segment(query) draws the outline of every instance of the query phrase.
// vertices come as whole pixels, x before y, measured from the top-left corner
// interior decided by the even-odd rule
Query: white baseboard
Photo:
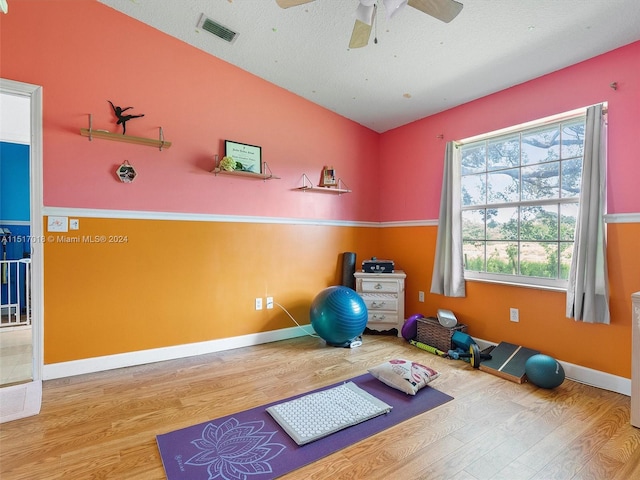
[[[313,331],[311,326],[305,325],[305,331],[298,327],[293,327],[279,330],[190,344],[92,358],[67,362],[45,365],[43,369],[43,379],[48,380],[138,365],[211,353],[288,339],[303,336]],[[631,392],[631,380],[629,379],[584,367],[566,362],[560,361],[564,369],[566,378],[585,384],[630,396]],[[481,349],[497,344],[473,337]]]
[[[288,339],[303,336],[314,331],[310,325],[303,325],[304,331],[299,327],[294,327],[259,333],[195,343],[126,353],[44,365],[43,370],[43,379],[47,380],[126,367],[211,353]]]
[[[629,396],[631,395],[631,379],[621,377],[559,360],[565,372],[565,378],[588,385]],[[494,346],[497,344],[480,339],[474,338],[480,349],[484,349],[490,346]]]

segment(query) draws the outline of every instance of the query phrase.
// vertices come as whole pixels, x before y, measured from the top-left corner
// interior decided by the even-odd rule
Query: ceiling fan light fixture
[[[408,0],[382,0],[385,8],[387,19],[390,19],[400,10],[408,3]]]
[[[356,10],[356,19],[368,25],[372,25],[375,11],[375,2],[370,5],[366,5],[363,1],[358,6]]]

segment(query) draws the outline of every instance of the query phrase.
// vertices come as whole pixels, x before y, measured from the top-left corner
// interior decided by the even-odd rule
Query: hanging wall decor
[[[321,179],[319,186],[324,187],[337,187],[338,183],[335,175],[335,171],[333,167],[324,166]]]
[[[110,101],[108,101],[111,105],[114,112],[118,120],[117,119],[116,125],[122,125],[123,129],[123,136],[126,132],[126,122],[134,118],[144,117],[144,114],[134,115],[129,114],[125,115],[124,112],[134,107],[127,107],[123,108],[116,106]]]
[[[262,150],[260,146],[256,146],[227,140],[225,140],[225,158],[230,158],[229,163],[234,162],[231,170],[255,173],[259,174],[263,174],[262,154]]]
[[[137,175],[137,173],[132,165],[131,166],[127,160],[125,160],[124,163],[119,166],[116,173],[121,182],[126,183],[130,183],[134,180]]]

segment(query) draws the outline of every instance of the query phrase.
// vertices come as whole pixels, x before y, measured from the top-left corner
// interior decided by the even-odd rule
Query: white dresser
[[[632,295],[632,369],[631,392],[631,424],[636,427],[640,427],[640,292],[637,292]]]
[[[402,270],[397,270],[393,273],[372,273],[356,272],[354,275],[356,279],[356,290],[363,299],[368,309],[368,318],[367,327],[372,330],[383,331],[396,328],[400,337],[404,322],[405,298],[405,281],[406,275]]]

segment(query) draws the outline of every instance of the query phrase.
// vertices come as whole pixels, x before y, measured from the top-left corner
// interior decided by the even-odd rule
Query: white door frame
[[[42,378],[44,345],[43,340],[44,268],[43,253],[44,249],[43,222],[42,212],[43,208],[43,126],[42,87],[35,85],[0,78],[0,92],[30,98],[30,220],[32,281],[31,286],[32,330],[32,382],[0,388],[0,423],[40,413],[42,395]]]

